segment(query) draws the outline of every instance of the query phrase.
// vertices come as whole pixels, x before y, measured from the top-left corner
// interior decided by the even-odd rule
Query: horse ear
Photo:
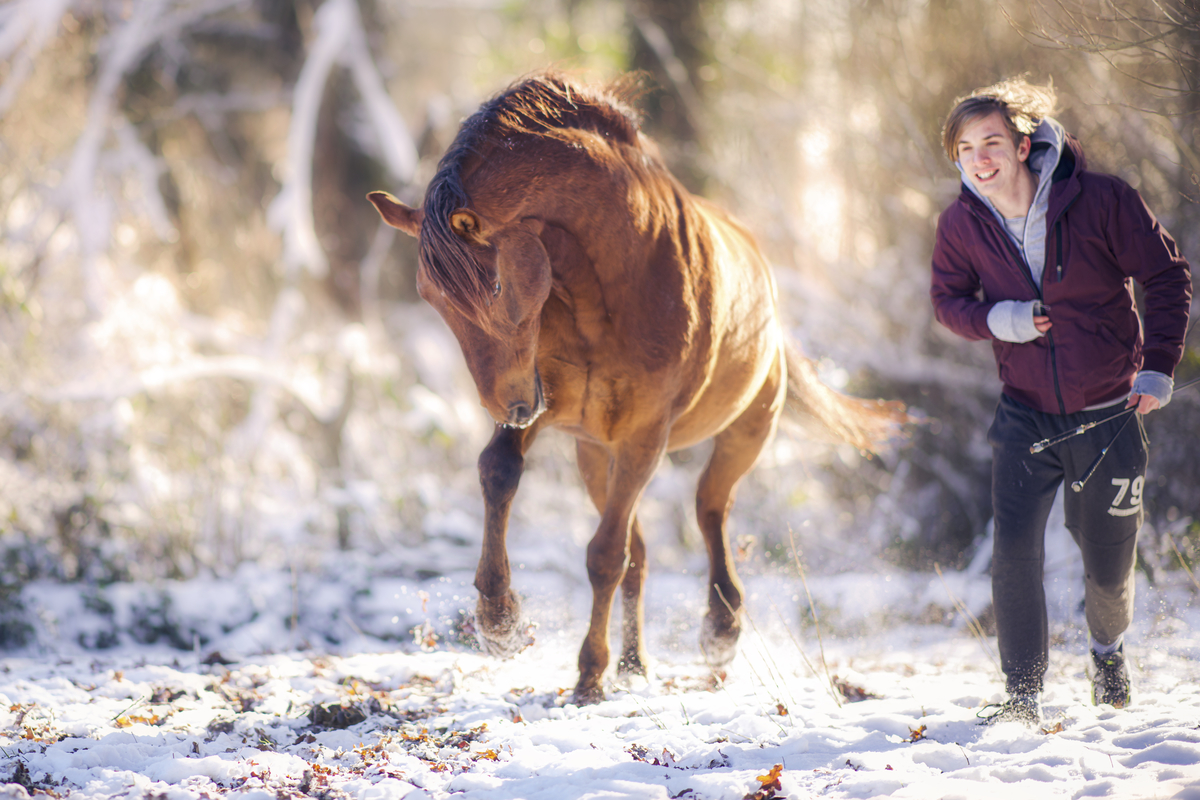
[[[413,209],[386,192],[376,191],[368,194],[367,199],[371,201],[385,222],[390,226],[405,232],[414,237],[419,237],[421,222],[424,216],[423,209]]]
[[[453,230],[460,236],[465,239],[472,240],[478,238],[480,229],[480,222],[478,216],[473,212],[468,209],[463,208],[455,211],[451,214],[450,223]]]

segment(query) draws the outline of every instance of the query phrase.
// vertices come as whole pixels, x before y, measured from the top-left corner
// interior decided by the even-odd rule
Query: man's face
[[[1019,146],[1014,144],[1011,132],[1005,124],[1002,114],[997,111],[968,123],[964,128],[956,146],[959,162],[968,178],[980,193],[994,202],[1019,196],[1019,183],[1028,179],[1025,162],[1029,154],[1031,143],[1028,136],[1022,136]]]

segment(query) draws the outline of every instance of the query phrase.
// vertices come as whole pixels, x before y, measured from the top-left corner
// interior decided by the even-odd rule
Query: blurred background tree
[[[1120,175],[1140,190],[1193,263],[1200,261],[1194,7],[1160,3],[1151,21],[1110,2],[991,3],[984,0],[535,0],[521,4],[478,0],[15,0],[0,8],[0,437],[0,540],[9,595],[33,578],[112,580],[226,574],[248,559],[307,569],[325,542],[381,557],[384,570],[427,570],[431,541],[460,543],[465,562],[474,558],[475,525],[446,522],[448,509],[478,510],[474,459],[490,431],[452,340],[413,292],[416,247],[381,224],[362,196],[382,187],[415,204],[462,117],[524,73],[550,65],[604,80],[631,68],[646,72],[645,123],[686,185],[727,205],[754,230],[776,268],[792,332],[833,383],[858,394],[901,398],[929,417],[909,446],[880,461],[784,434],[742,491],[737,523],[777,553],[795,528],[810,560],[828,570],[859,568],[872,556],[908,568],[967,564],[988,529],[990,454],[984,436],[999,389],[988,347],[963,342],[933,322],[926,293],[936,215],[958,194],[958,175],[940,152],[940,123],[957,95],[1010,75],[1055,81],[1062,121],[1084,144],[1091,167]],[[1200,430],[1200,404],[1194,391],[1148,421],[1154,444],[1145,546],[1149,570],[1168,568],[1164,538],[1198,530],[1200,469],[1188,445]],[[643,508],[662,565],[685,562],[699,547],[688,499],[703,454],[682,453],[666,463]],[[530,530],[578,513],[584,501],[565,441],[548,438],[533,455],[563,506],[518,509]],[[1180,378],[1200,374],[1200,351],[1193,335]],[[581,541],[591,525],[567,525]]]

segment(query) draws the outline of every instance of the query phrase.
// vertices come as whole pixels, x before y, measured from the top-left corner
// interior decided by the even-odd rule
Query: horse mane
[[[547,71],[524,78],[486,102],[462,124],[456,138],[439,163],[438,170],[427,188],[419,249],[430,280],[463,312],[482,325],[493,294],[493,277],[472,254],[472,244],[451,229],[451,214],[472,205],[463,183],[463,168],[471,156],[482,156],[493,145],[512,150],[516,142],[531,136],[565,140],[569,131],[583,130],[598,133],[607,139],[635,147],[639,146],[639,120],[630,103],[641,93],[641,75],[627,75],[605,86],[582,84],[559,72]]]

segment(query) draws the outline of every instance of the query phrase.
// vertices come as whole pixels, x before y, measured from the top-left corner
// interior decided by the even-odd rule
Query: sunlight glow
[[[797,182],[800,189],[798,197],[803,229],[819,258],[827,264],[839,259],[843,237],[843,211],[845,196],[829,158],[832,148],[832,133],[823,126],[814,126],[800,132],[796,138],[800,166]]]
[[[827,263],[836,261],[840,254],[842,235],[842,219],[843,191],[831,182],[818,181],[808,183],[803,190],[801,196],[801,209],[805,221],[804,227],[820,258]]]
[[[821,127],[815,127],[802,132],[797,137],[797,143],[804,165],[811,169],[819,169],[828,166],[828,159],[831,146],[831,135],[827,128]]]

